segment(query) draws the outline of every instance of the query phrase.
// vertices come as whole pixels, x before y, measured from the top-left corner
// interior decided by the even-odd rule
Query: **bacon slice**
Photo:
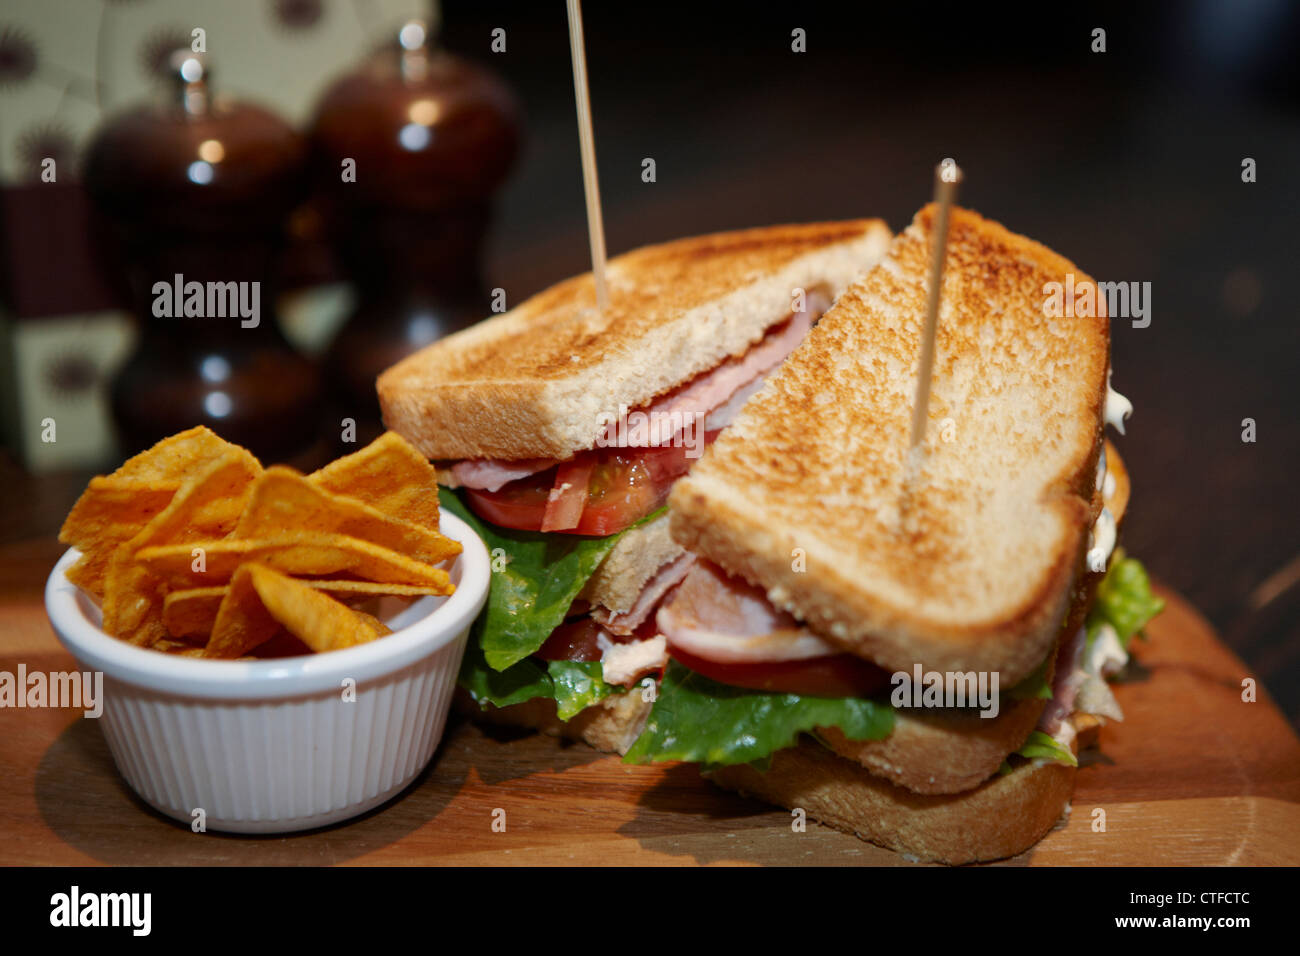
[[[1045,707],[1036,728],[1058,739],[1068,738],[1070,731],[1064,722],[1076,712],[1122,721],[1123,713],[1105,677],[1107,667],[1116,670],[1125,662],[1117,657],[1105,657],[1099,649],[1096,654],[1097,660],[1089,661],[1087,649],[1087,626],[1078,629],[1074,636],[1059,648],[1053,685],[1053,698]],[[1121,648],[1117,647],[1118,654],[1126,656]]]
[[[689,423],[694,415],[707,416],[704,427],[708,431],[719,429],[732,421],[746,400],[761,386],[765,376],[782,363],[804,338],[814,322],[830,305],[824,294],[813,292],[807,295],[805,312],[792,314],[785,322],[772,328],[763,339],[740,356],[728,360],[635,411],[645,413],[651,426],[624,442],[625,447],[655,447],[669,443],[682,428],[672,428],[675,413],[680,424]],[[460,487],[496,492],[510,482],[541,472],[560,463],[556,459],[532,458],[519,460],[477,459],[460,461],[451,467],[452,477]],[[601,437],[609,445],[617,444],[616,425],[609,425]]]
[[[695,555],[684,554],[658,569],[644,586],[632,608],[625,612],[614,612],[602,607],[595,608],[591,613],[592,617],[612,633],[625,636],[633,633],[648,617],[663,597],[686,576],[695,560]]]
[[[651,447],[669,443],[682,427],[673,428],[674,422],[683,423],[693,420],[693,416],[707,416],[710,412],[723,406],[740,390],[761,379],[794,351],[811,327],[816,308],[825,302],[814,292],[809,298],[809,309],[793,314],[784,324],[769,332],[765,338],[738,357],[728,359],[711,371],[697,376],[683,386],[658,398],[642,411],[648,416],[650,427],[632,436],[636,441],[624,441],[627,447]],[[613,424],[606,429],[604,440],[613,443],[616,439]]]
[[[533,458],[514,461],[483,459],[468,460],[457,462],[451,469],[452,475],[458,486],[479,490],[495,492],[508,483],[545,470],[558,464],[556,460],[541,458]]]
[[[801,660],[838,654],[842,651],[802,627],[793,617],[772,607],[761,590],[727,574],[707,561],[698,560],[674,593],[659,608],[656,623],[670,645],[695,656],[719,663],[743,663]]]
[[[1076,695],[1087,676],[1081,664],[1086,641],[1086,627],[1080,627],[1070,640],[1063,642],[1058,651],[1052,690],[1053,697],[1044,708],[1037,727],[1052,737],[1060,731],[1062,722],[1073,712]]]
[[[761,389],[769,373],[764,373],[735,392],[726,402],[709,412],[706,417],[704,426],[706,433],[720,430],[730,425],[735,419],[749,398]]]

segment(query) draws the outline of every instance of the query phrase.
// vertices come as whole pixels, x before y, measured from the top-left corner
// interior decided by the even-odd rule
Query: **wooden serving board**
[[[350,823],[302,835],[258,838],[194,833],[143,806],[117,774],[98,725],[69,710],[0,710],[0,864],[622,864],[905,864],[901,856],[810,822],[805,833],[792,832],[790,814],[714,789],[690,765],[626,766],[617,758],[537,735],[507,738],[454,719],[430,768],[396,800]],[[1242,702],[1243,664],[1217,640],[1207,623],[1179,597],[1161,588],[1168,610],[1149,627],[1149,643],[1137,645],[1143,676],[1116,689],[1127,720],[1104,728],[1101,749],[1078,773],[1071,815],[1032,850],[1009,862],[1017,864],[1300,864],[1300,741],[1261,687],[1255,703]],[[0,596],[0,669],[65,670],[75,665],[53,636],[39,602]],[[1095,808],[1106,810],[1106,832],[1093,832]],[[498,811],[504,811],[505,832],[492,828]]]

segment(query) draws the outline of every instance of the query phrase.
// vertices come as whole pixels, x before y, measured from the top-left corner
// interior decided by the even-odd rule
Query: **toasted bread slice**
[[[672,534],[685,547],[767,589],[771,602],[796,614],[824,637],[891,670],[999,671],[1003,687],[1019,682],[1041,662],[1056,639],[1082,560],[1093,508],[1109,353],[1106,317],[1048,318],[1045,286],[1073,274],[1076,287],[1091,280],[1068,260],[965,209],[952,213],[924,460],[911,493],[905,497],[903,477],[918,364],[933,207],[924,208],[875,269],[850,287],[686,477],[677,482],[670,499]]]
[[[919,793],[936,794],[961,792],[979,785],[996,771],[1008,754],[1018,749],[1035,727],[1045,705],[1044,699],[1013,700],[1004,696],[1002,709],[995,719],[941,710],[926,712],[896,709],[894,731],[883,740],[851,741],[835,728],[818,728],[819,737],[837,754],[896,784]],[[1082,626],[1104,573],[1082,573],[1071,593],[1071,606],[1058,632],[1058,642],[1066,640]],[[1116,479],[1110,493],[1103,500],[1119,526],[1124,520],[1130,493],[1128,474],[1117,450],[1107,439],[1105,444],[1108,472]],[[1054,673],[1054,659],[1046,674],[1049,686]],[[1089,739],[1095,740],[1094,720],[1087,725],[1094,731]]]
[[[1063,815],[1073,791],[1076,769],[1065,764],[1030,761],[1007,774],[992,777],[976,788],[958,794],[926,795],[893,785],[814,742],[804,741],[797,747],[776,753],[766,774],[746,764],[713,769],[708,775],[716,785],[793,809],[802,808],[810,818],[920,860],[957,864],[1000,859],[1017,855],[1041,839]]]
[[[549,735],[582,742],[601,752],[624,754],[640,734],[653,703],[644,700],[640,688],[633,688],[624,693],[612,694],[584,710],[568,721],[559,720],[554,700],[539,698],[503,708],[479,705],[462,689],[456,690],[455,701],[458,711],[487,723],[535,730]]]
[[[794,289],[821,290],[833,298],[885,252],[891,233],[879,219],[838,222],[779,226],[701,236],[638,249],[610,260],[607,276],[611,304],[602,314],[595,311],[593,279],[589,273],[562,282],[503,314],[426,347],[384,372],[376,383],[385,422],[432,459],[567,457],[594,446],[602,413],[617,414],[621,404],[632,409],[743,352],[791,313]]]
[[[1045,705],[1044,699],[1005,700],[998,716],[987,720],[974,713],[896,711],[892,734],[882,740],[852,741],[836,728],[820,728],[818,734],[832,751],[877,776],[914,792],[924,794],[958,793],[975,787],[995,772],[1009,754],[1021,747],[1037,723]]]

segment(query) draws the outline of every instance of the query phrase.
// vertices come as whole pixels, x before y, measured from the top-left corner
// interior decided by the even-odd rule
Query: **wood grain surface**
[[[502,736],[454,719],[430,767],[407,791],[384,806],[350,823],[300,835],[261,838],[196,833],[153,812],[136,799],[116,772],[98,725],[70,710],[0,710],[0,864],[308,865],[331,864],[541,864],[545,865],[848,864],[906,865],[898,855],[812,823],[804,833],[792,833],[789,814],[714,789],[690,765],[624,766],[619,759],[538,735]],[[1149,642],[1138,646],[1139,677],[1116,688],[1127,720],[1104,728],[1101,745],[1079,772],[1071,814],[1038,845],[1009,863],[1037,865],[1300,864],[1300,742],[1261,686],[1256,703],[1242,702],[1241,681],[1250,675],[1186,602],[1162,588],[1169,607],[1149,628]],[[55,639],[39,603],[0,591],[0,670],[65,670],[74,664]],[[506,832],[493,832],[493,811],[505,810]],[[1093,832],[1096,808],[1106,811],[1106,832]]]

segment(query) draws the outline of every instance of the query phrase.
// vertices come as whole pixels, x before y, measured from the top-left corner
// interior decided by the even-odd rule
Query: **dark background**
[[[1293,722],[1300,725],[1300,510],[1294,503],[1300,448],[1297,317],[1287,287],[1295,268],[1300,159],[1300,5],[1259,0],[1099,6],[1060,12],[1048,5],[631,3],[587,0],[585,15],[595,129],[609,252],[692,233],[790,221],[880,216],[897,232],[929,197],[933,165],[953,156],[966,172],[962,203],[1058,250],[1099,280],[1152,282],[1151,326],[1112,325],[1114,383],[1136,406],[1126,437],[1116,438],[1136,484],[1123,542],[1156,576],[1189,598],[1265,681]],[[443,45],[498,71],[512,84],[523,106],[528,139],[520,165],[503,194],[490,244],[488,286],[504,286],[511,302],[590,266],[563,2],[480,3],[444,2]],[[8,464],[0,477],[24,484],[28,499],[7,495],[0,518],[0,545],[53,533],[85,478],[31,483]],[[507,29],[507,53],[489,52],[491,29]],[[1241,182],[1244,157],[1257,160],[1257,183]],[[1094,27],[1106,29],[1106,53],[1090,52]],[[807,53],[792,53],[794,27],[807,30]],[[657,183],[639,178],[644,157],[657,161]],[[1242,419],[1257,422],[1257,441],[1242,443]]]

